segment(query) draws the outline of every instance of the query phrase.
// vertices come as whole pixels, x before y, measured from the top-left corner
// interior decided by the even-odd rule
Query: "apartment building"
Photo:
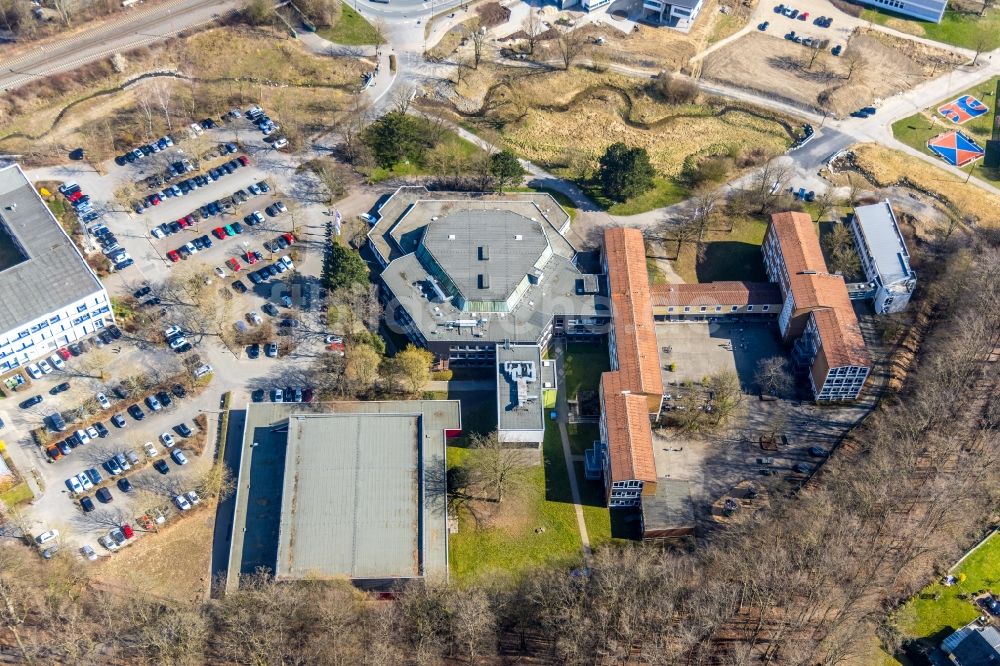
[[[940,23],[947,8],[947,0],[858,0],[863,4],[894,13],[936,23]]]
[[[910,266],[910,256],[893,210],[887,199],[879,203],[856,208],[851,220],[851,229],[865,275],[872,287],[872,295],[876,312],[882,314],[901,312],[905,309],[916,286],[916,274]]]
[[[842,276],[829,274],[811,218],[805,213],[786,212],[773,215],[762,245],[762,252],[768,276],[779,286],[784,301],[777,321],[783,340],[794,348],[792,356],[797,368],[807,373],[815,400],[819,402],[847,401],[857,399],[871,370],[871,361]]]
[[[18,165],[0,169],[0,375],[49,355],[57,349],[94,333],[114,322],[107,291],[46,205]]]

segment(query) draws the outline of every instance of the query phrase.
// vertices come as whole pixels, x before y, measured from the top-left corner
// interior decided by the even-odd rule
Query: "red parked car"
[[[223,228],[220,227],[213,229],[212,234],[216,236],[220,240],[226,239],[227,234]]]
[[[180,256],[176,250],[168,251],[167,256],[170,260],[170,261],[175,263],[180,260]]]
[[[135,535],[133,528],[129,524],[125,524],[120,527],[126,539],[132,539]]]
[[[237,157],[238,160],[242,166],[248,166],[249,162],[248,157],[244,155],[241,155]]]
[[[186,228],[192,225],[186,220],[188,219],[182,217],[182,218],[178,219],[177,221],[181,228]]]
[[[188,214],[188,215],[184,217],[184,219],[187,223],[188,226],[193,226],[196,222],[196,220],[193,214]]]
[[[66,197],[71,202],[75,202],[84,196],[84,193],[79,190]]]
[[[226,259],[226,264],[234,273],[239,271],[242,268],[238,261],[234,258]]]
[[[62,359],[67,360],[71,358],[71,354],[67,348],[63,347],[58,349],[57,352]]]
[[[296,239],[294,237],[291,233],[283,233],[282,235],[289,245],[290,245],[294,244]]]

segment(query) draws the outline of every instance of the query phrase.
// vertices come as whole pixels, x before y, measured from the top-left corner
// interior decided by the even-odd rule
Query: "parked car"
[[[102,488],[97,491],[95,495],[100,502],[105,503],[109,503],[113,501],[113,496],[108,488]]]
[[[159,473],[164,474],[169,473],[169,467],[163,458],[154,461],[153,466]]]
[[[175,431],[184,438],[188,438],[192,435],[192,431],[187,424],[182,422],[175,427]]]
[[[179,510],[184,511],[190,510],[192,508],[190,503],[187,498],[183,495],[178,495],[174,497],[174,501],[177,506]]]
[[[160,434],[160,439],[164,446],[168,448],[172,448],[175,444],[173,436],[168,432],[165,432]]]
[[[131,492],[134,489],[127,477],[123,477],[118,480],[117,485],[120,490],[125,493]]]
[[[22,409],[26,409],[31,407],[43,401],[43,396],[39,395],[36,395],[21,402],[18,406]]]
[[[89,561],[96,561],[98,556],[93,548],[88,544],[86,544],[80,548],[81,555]]]
[[[170,454],[175,463],[179,465],[184,465],[188,463],[188,460],[183,452],[179,449],[174,448],[176,449],[172,449]]]
[[[65,480],[65,484],[69,489],[71,493],[75,494],[79,494],[83,492],[83,487],[77,477],[73,476]]]
[[[103,479],[99,472],[96,468],[90,468],[85,471],[85,473],[94,485],[101,483]]]
[[[89,496],[85,496],[80,498],[79,502],[82,510],[86,513],[93,511],[96,507],[93,501]]]
[[[116,427],[121,428],[126,427],[127,423],[124,417],[121,413],[117,413],[112,416],[110,420]]]
[[[95,397],[98,403],[102,409],[106,410],[111,408],[111,404],[105,394],[101,393],[97,393]]]
[[[144,419],[145,415],[141,407],[137,404],[132,404],[127,410],[130,416],[132,416],[135,420],[140,421]]]

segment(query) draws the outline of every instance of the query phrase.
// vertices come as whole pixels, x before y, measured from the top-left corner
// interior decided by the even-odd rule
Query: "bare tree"
[[[793,379],[787,359],[782,356],[772,356],[758,361],[754,376],[754,380],[761,392],[770,395],[779,395],[787,393],[793,387]]]
[[[572,65],[581,54],[586,44],[586,37],[581,30],[567,30],[559,32],[555,41],[557,50],[565,70],[569,70]]]
[[[488,434],[473,434],[469,446],[477,451],[471,462],[471,469],[477,480],[492,491],[496,502],[501,503],[518,482],[518,471],[523,465],[521,461],[521,451],[509,448],[500,440],[499,433],[495,431]]]
[[[487,39],[487,33],[485,28],[480,28],[477,22],[473,22],[472,26],[467,26],[465,30],[467,37],[471,43],[473,48],[473,69],[477,70],[482,59]]]
[[[780,198],[791,171],[788,165],[779,163],[779,158],[771,158],[762,167],[752,174],[743,193],[748,197],[748,202],[758,214],[768,213]]]
[[[522,30],[525,34],[525,39],[528,45],[529,50],[529,54],[534,54],[535,48],[541,36],[546,30],[539,13],[533,7],[529,7],[527,15],[522,24]]]

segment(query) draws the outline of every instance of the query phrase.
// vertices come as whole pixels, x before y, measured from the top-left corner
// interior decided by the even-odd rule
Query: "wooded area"
[[[1000,395],[995,351],[1000,345],[1000,249],[981,238],[963,247],[948,247],[923,263],[925,289],[916,305],[915,324],[926,329],[921,355],[898,395],[890,395],[833,456],[818,478],[793,497],[773,497],[770,511],[709,535],[691,552],[640,545],[600,549],[587,571],[540,569],[520,580],[501,580],[461,587],[434,581],[405,588],[395,601],[372,601],[345,583],[307,582],[277,585],[261,576],[225,598],[191,605],[149,597],[140,589],[93,589],[71,557],[44,562],[34,552],[11,543],[0,550],[0,659],[15,663],[180,663],[317,664],[481,662],[527,655],[530,663],[579,663],[641,661],[656,664],[815,664],[862,663],[876,634],[890,652],[905,640],[886,618],[897,605],[916,592],[982,534],[997,507]]]

